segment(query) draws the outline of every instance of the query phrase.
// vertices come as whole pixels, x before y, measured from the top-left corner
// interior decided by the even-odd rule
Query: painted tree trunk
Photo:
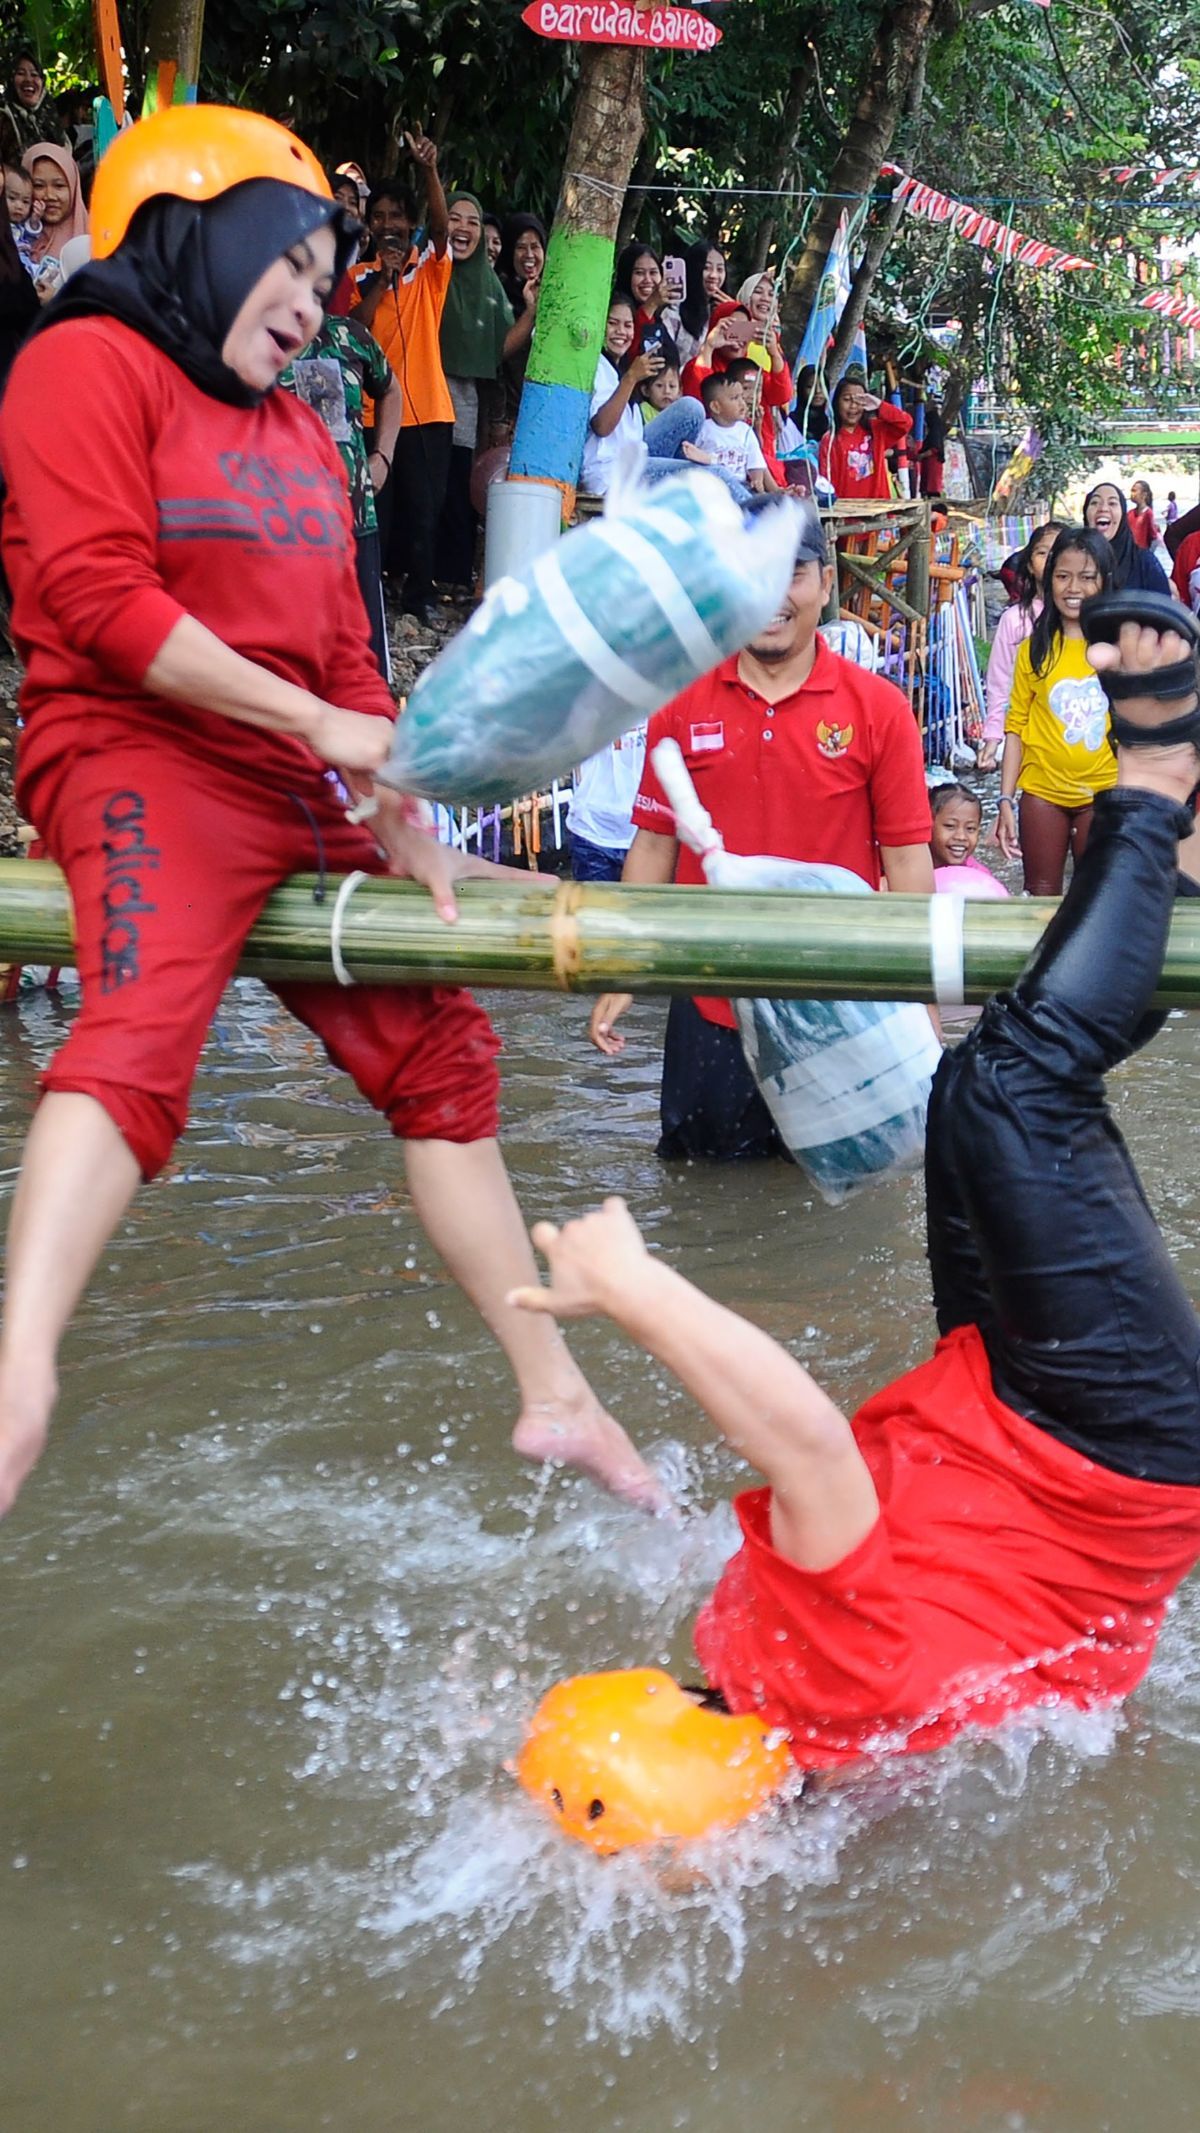
[[[510,465],[511,477],[554,483],[572,503],[582,456],[598,359],[602,349],[620,211],[644,127],[645,50],[598,45],[583,48],[578,97],[557,210],[543,273],[536,326],[517,421]]]
[[[147,117],[160,108],[177,102],[194,101],[197,88],[204,15],[204,0],[151,0],[147,24],[147,50],[146,83],[142,114]]]
[[[874,185],[908,98],[918,59],[934,31],[939,12],[939,0],[894,0],[884,10],[866,66],[854,113],[828,177],[825,197],[817,202],[802,252],[780,310],[784,337],[789,347],[801,342],[842,214],[853,211]]]

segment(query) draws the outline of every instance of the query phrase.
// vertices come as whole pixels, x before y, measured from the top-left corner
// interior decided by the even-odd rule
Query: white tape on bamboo
[[[344,963],[341,944],[343,924],[350,900],[358,886],[372,877],[360,870],[347,875],[339,886],[331,914],[329,946],[331,961],[335,977],[340,986],[349,987],[358,983]]]
[[[936,892],[929,900],[930,971],[934,998],[939,1006],[962,1006],[965,998],[964,938],[964,897]]]

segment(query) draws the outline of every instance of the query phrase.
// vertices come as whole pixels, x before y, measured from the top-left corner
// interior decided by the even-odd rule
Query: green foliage
[[[1162,326],[1137,307],[1139,262],[1155,263],[1161,243],[1192,242],[1200,229],[1200,190],[1156,192],[1144,178],[1123,185],[1111,173],[1122,165],[1176,166],[1200,163],[1200,18],[1189,0],[1150,6],[1143,0],[1065,5],[1058,0],[1049,12],[1011,3],[975,12],[931,54],[923,127],[912,165],[921,177],[956,197],[988,203],[987,213],[1097,264],[1095,271],[1050,274],[1003,266],[997,258],[914,219],[903,218],[876,285],[867,326],[891,342],[907,367],[933,355],[930,326],[953,319],[962,327],[950,364],[956,390],[985,373],[1011,403],[1016,421],[1030,413],[1049,442],[1037,474],[1046,494],[1079,459],[1079,445],[1133,398],[1162,409],[1195,390],[1195,377],[1162,364]],[[1199,257],[1181,283],[1200,294]]]
[[[518,7],[472,0],[318,0],[250,0],[240,7],[209,8],[201,81],[205,93],[255,105],[287,120],[329,160],[356,159],[375,175],[406,166],[403,133],[422,127],[438,138],[447,172],[491,201],[553,212],[571,115],[576,64],[571,48],[534,38],[521,22]]]

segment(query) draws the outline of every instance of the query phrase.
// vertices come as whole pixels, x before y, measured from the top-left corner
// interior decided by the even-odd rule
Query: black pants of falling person
[[[1156,1482],[1200,1486],[1200,1327],[1105,1100],[1104,1075],[1152,1037],[1164,1018],[1151,1012],[1176,895],[1198,892],[1177,873],[1177,842],[1193,825],[1190,812],[1155,794],[1118,787],[1097,797],[1090,839],[1062,904],[1016,987],[993,998],[963,1046],[945,1056],[933,1085],[927,1132],[926,1178],[929,1251],[939,1331],[970,1323],[979,1327],[999,1398],[1046,1432],[1111,1471]]]

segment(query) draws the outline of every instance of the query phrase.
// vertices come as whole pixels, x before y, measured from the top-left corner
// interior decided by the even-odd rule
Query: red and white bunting
[[[1155,168],[1147,166],[1121,166],[1109,168],[1099,174],[1121,185],[1125,185],[1137,178],[1158,189],[1178,184],[1193,183],[1200,179],[1200,167]]]
[[[1200,303],[1189,293],[1176,288],[1164,287],[1152,291],[1139,300],[1138,307],[1155,313],[1184,331],[1200,325]]]
[[[1007,224],[914,179],[894,165],[886,163],[881,166],[881,175],[897,178],[894,196],[902,201],[907,212],[939,225],[948,226],[963,240],[999,253],[1007,262],[1040,271],[1069,272],[1092,267],[1095,263],[1012,229]]]

